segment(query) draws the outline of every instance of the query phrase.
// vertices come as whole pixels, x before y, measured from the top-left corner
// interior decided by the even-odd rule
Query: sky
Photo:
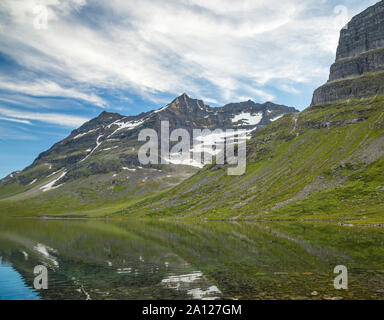
[[[162,107],[184,92],[194,98],[202,99],[210,106],[221,106],[231,102],[250,100],[261,103],[268,101],[295,107],[301,111],[310,105],[313,91],[328,79],[329,69],[334,60],[340,31],[352,17],[377,1],[364,0],[141,0],[0,0],[0,178],[29,165],[39,154],[70,134],[71,131],[105,110],[130,115]]]

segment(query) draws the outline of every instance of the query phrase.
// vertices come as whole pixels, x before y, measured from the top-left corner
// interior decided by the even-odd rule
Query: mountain
[[[120,211],[118,215],[163,218],[176,217],[208,219],[353,219],[366,221],[383,221],[384,203],[384,85],[383,63],[384,41],[384,1],[380,1],[352,19],[348,26],[342,30],[335,63],[331,67],[329,81],[314,92],[312,105],[300,113],[287,115],[258,131],[247,143],[247,169],[243,176],[230,176],[226,174],[226,166],[211,165],[205,167],[193,176],[168,191],[148,197]]]
[[[335,62],[331,67],[329,81],[324,85],[315,91],[313,98],[312,105],[328,103],[343,99],[354,98],[361,98],[373,96],[377,94],[384,94],[384,1],[380,2],[356,16],[341,30],[339,43]]]
[[[183,128],[192,133],[193,129],[243,129],[250,135],[288,113],[298,112],[295,108],[279,105],[269,102],[258,104],[251,101],[232,103],[220,108],[214,108],[207,105],[202,100],[193,99],[184,93],[159,110],[151,111],[134,116],[123,116],[117,113],[102,112],[97,118],[91,120],[72,132],[69,136],[38,156],[34,162],[22,171],[13,173],[0,181],[0,198],[11,202],[26,203],[31,202],[36,203],[37,212],[51,215],[51,211],[66,211],[87,209],[95,206],[100,207],[109,202],[123,201],[123,199],[129,199],[134,201],[147,193],[165,189],[175,185],[194,174],[202,165],[190,163],[176,163],[165,165],[140,165],[138,158],[138,151],[143,142],[137,141],[141,129],[153,129],[159,133],[161,121],[169,121],[170,132],[178,128]],[[1,201],[0,210],[6,201]]]
[[[38,158],[31,167],[13,177],[8,177],[1,182],[0,194],[9,198],[0,202],[1,213],[11,215],[69,215],[168,218],[219,219],[344,219],[362,220],[366,223],[382,221],[384,209],[384,82],[381,59],[384,48],[383,11],[384,1],[380,1],[352,19],[348,26],[341,31],[336,61],[331,67],[329,81],[314,92],[312,106],[299,113],[272,104],[259,105],[249,102],[228,105],[218,109],[205,106],[202,102],[183,95],[162,109],[134,117],[105,114],[75,131],[67,138]],[[156,129],[161,119],[169,119],[172,127],[182,124],[191,129],[196,125],[209,127],[244,128],[251,134],[247,143],[247,166],[244,175],[232,176],[227,174],[228,165],[210,164],[200,169],[176,165],[143,168],[134,172],[122,170],[122,166],[136,166],[137,131],[143,123]],[[62,178],[53,186],[59,188],[43,194],[33,195],[34,188],[28,185],[35,174],[44,170],[45,175],[54,170],[61,170],[57,175]],[[41,186],[49,181],[44,179],[38,182]],[[149,179],[144,185],[139,179]],[[137,178],[137,172],[145,174]],[[8,196],[22,192],[12,198]],[[133,170],[139,167],[126,167]]]

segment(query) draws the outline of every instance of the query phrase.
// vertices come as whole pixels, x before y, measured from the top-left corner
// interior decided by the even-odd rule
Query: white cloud
[[[92,93],[88,94],[84,93],[72,88],[64,88],[54,82],[46,80],[38,80],[30,82],[13,82],[9,79],[0,78],[0,89],[12,91],[34,96],[65,97],[83,100],[93,104],[100,107],[105,107],[106,103],[103,99]]]
[[[26,120],[18,119],[3,117],[0,116],[0,120],[5,121],[13,122],[18,123],[26,124],[31,125],[32,123],[30,121]]]
[[[281,84],[281,86],[279,87],[282,91],[297,95],[298,93],[299,95],[300,91],[292,86],[288,84]]]
[[[155,101],[157,92],[176,93],[187,92],[195,96],[207,96],[227,102],[240,96],[256,96],[261,99],[272,100],[275,96],[270,89],[294,92],[296,84],[318,82],[326,79],[329,69],[329,61],[334,57],[340,28],[345,24],[357,6],[367,6],[375,1],[347,2],[354,6],[349,12],[334,9],[337,3],[331,4],[326,1],[310,0],[257,0],[209,0],[154,1],[100,0],[2,0],[0,7],[2,34],[0,38],[0,51],[5,52],[28,69],[92,87],[104,89],[133,90],[143,97]],[[98,105],[104,105],[97,96],[86,94],[79,90],[58,88],[45,80],[40,80],[31,91],[47,90],[49,95],[57,90],[66,96],[72,95]],[[33,9],[36,4],[47,4],[49,15],[47,31],[33,29]],[[77,14],[89,10],[87,15]]]
[[[69,115],[54,113],[39,113],[20,111],[15,110],[2,107],[0,107],[0,115],[13,118],[15,121],[20,120],[18,121],[31,122],[28,120],[31,120],[43,122],[73,128],[81,126],[84,123],[90,119],[82,117]]]

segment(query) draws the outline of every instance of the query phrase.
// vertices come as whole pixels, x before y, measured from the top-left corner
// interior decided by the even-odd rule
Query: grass
[[[140,201],[120,214],[129,216],[138,213],[142,216],[167,218],[176,217],[217,219],[238,218],[314,218],[318,219],[339,218],[369,218],[382,219],[384,208],[382,191],[376,189],[384,184],[384,178],[381,173],[383,144],[377,144],[379,150],[374,150],[374,144],[384,136],[383,127],[383,113],[384,109],[383,96],[372,99],[336,103],[332,105],[311,107],[300,114],[295,125],[295,115],[287,115],[259,132],[255,136],[248,144],[248,162],[246,175],[238,177],[231,177],[226,175],[224,170],[215,170],[208,166],[194,176],[167,192]],[[355,124],[351,124],[351,119],[363,119]]]
[[[6,200],[0,201],[0,215],[71,215],[122,217],[205,219],[347,219],[356,218],[371,221],[382,221],[384,217],[383,171],[384,159],[384,96],[377,96],[369,99],[343,101],[331,104],[311,107],[298,114],[286,115],[258,132],[247,144],[247,172],[241,176],[228,176],[225,168],[208,165],[193,176],[174,187],[163,190],[160,181],[151,182],[148,186],[153,192],[138,194],[135,189],[127,190],[124,183],[118,183],[113,188],[114,192],[110,192],[109,185],[97,182],[84,185],[84,179],[79,179],[54,192],[50,192],[41,196],[14,201]]]

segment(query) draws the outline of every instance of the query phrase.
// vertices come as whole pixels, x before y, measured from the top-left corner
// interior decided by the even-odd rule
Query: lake
[[[0,219],[0,299],[314,299],[384,299],[384,229],[377,227],[355,227],[339,226],[336,221],[331,223],[309,222],[273,222],[269,223],[249,222],[189,222],[122,220],[45,220],[16,219]],[[334,289],[334,269],[339,264],[348,268],[348,290],[338,290]],[[48,271],[48,289],[34,290],[34,268],[38,265],[44,265]]]

